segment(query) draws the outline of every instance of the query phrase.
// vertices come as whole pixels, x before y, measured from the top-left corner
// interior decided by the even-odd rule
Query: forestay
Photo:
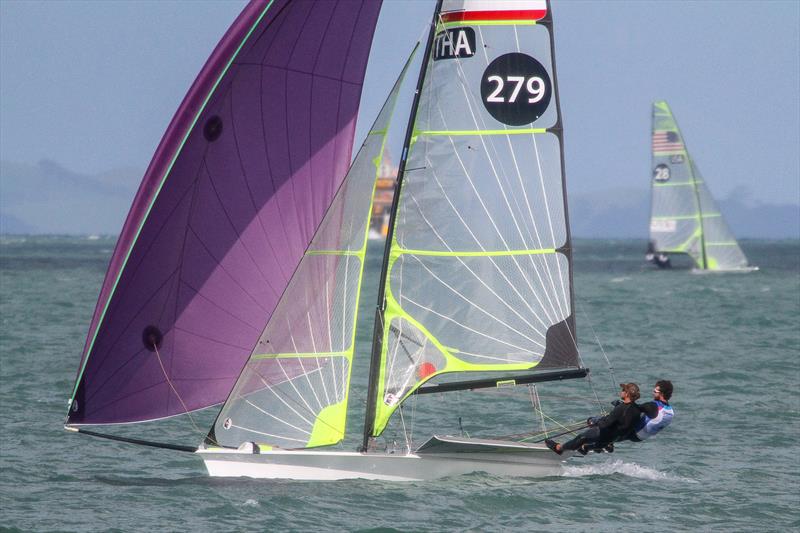
[[[668,253],[685,253],[691,256],[699,269],[728,270],[747,267],[747,261],[724,220],[694,162],[689,155],[681,133],[669,107],[663,100],[653,103],[652,114],[652,200],[650,230],[650,237],[655,252]]]
[[[256,345],[242,374],[220,413],[209,436],[208,443],[237,447],[244,441],[291,449],[336,444],[344,437],[349,386],[353,361],[359,295],[363,274],[369,222],[376,180],[380,171],[388,127],[398,92],[407,68],[407,63],[378,116],[311,244]]]
[[[115,249],[93,317],[70,404],[67,424],[121,423],[157,419],[224,402],[286,288],[349,167],[355,123],[369,49],[381,2],[375,1],[253,0],[232,25],[201,71],[170,124],[143,179]]]
[[[554,63],[552,29],[545,0],[445,0],[441,6],[404,167],[386,264],[383,314],[379,319],[377,350],[379,357],[372,411],[371,435],[379,435],[397,406],[426,381],[446,373],[499,371],[579,367],[574,327],[570,239],[565,198],[560,115]]]

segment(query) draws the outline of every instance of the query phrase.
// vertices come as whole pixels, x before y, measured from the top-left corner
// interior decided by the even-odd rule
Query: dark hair
[[[630,398],[634,402],[640,398],[640,392],[639,388],[637,384],[632,382],[630,383],[621,383],[620,385],[621,389],[627,392]]]
[[[667,401],[671,398],[673,391],[673,386],[671,381],[667,380],[658,380],[655,385],[660,389],[662,395]]]

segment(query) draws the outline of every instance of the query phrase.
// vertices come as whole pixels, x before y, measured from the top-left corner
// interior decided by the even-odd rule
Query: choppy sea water
[[[202,462],[190,454],[150,449],[67,433],[61,427],[90,317],[113,245],[112,238],[0,238],[0,444],[0,528],[43,531],[172,530],[349,531],[589,531],[783,531],[800,529],[800,370],[800,241],[744,241],[744,251],[762,270],[753,274],[694,275],[687,271],[657,272],[642,267],[642,241],[576,241],[575,274],[579,338],[585,363],[592,368],[592,385],[603,403],[614,397],[613,381],[638,381],[646,392],[657,378],[672,378],[676,388],[673,404],[677,413],[674,424],[650,443],[619,445],[615,454],[594,455],[569,461],[562,476],[539,479],[509,479],[477,474],[421,483],[392,483],[368,481],[304,482],[207,478]],[[454,419],[463,410],[465,430],[477,433],[489,427],[534,426],[530,403],[497,412],[497,397],[485,392],[474,401],[461,394],[442,433],[459,431]],[[188,420],[172,420],[161,428],[148,428],[146,437],[197,445],[212,413],[196,415],[197,431]],[[552,396],[540,385],[543,406],[550,402],[556,410],[575,409],[574,419],[593,414],[591,405],[572,406],[567,397],[582,394],[564,382]],[[354,447],[363,415],[357,411],[364,397],[354,392],[351,423],[356,435],[344,444]],[[362,316],[372,315],[375,290],[363,292]],[[363,369],[355,368],[354,384],[363,383]],[[129,435],[140,434],[138,425],[119,429]],[[370,265],[377,265],[380,253],[370,253]],[[366,346],[371,329],[358,338]],[[606,364],[603,349],[613,365],[613,374]]]

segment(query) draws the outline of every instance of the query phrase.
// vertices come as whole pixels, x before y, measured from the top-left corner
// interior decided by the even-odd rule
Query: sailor
[[[668,380],[658,380],[655,384],[653,391],[653,400],[639,405],[641,413],[640,419],[635,425],[633,429],[623,434],[619,434],[611,441],[602,441],[591,447],[592,451],[606,451],[613,452],[614,446],[613,441],[621,441],[628,440],[636,442],[640,442],[652,437],[670,424],[674,416],[674,410],[669,403],[673,390],[673,384]]]
[[[639,406],[642,413],[640,420],[636,425],[633,431],[620,440],[630,440],[638,442],[648,439],[655,435],[670,424],[674,416],[674,412],[672,407],[669,403],[673,390],[673,386],[670,380],[658,380],[655,385],[653,391],[653,401],[647,402]]]
[[[611,443],[617,435],[626,435],[633,431],[635,426],[640,419],[640,412],[639,407],[635,402],[641,397],[638,385],[634,383],[622,383],[620,387],[620,398],[621,402],[617,403],[611,413],[602,417],[592,417],[587,420],[588,429],[567,442],[560,444],[550,439],[545,440],[545,444],[556,453],[560,455],[566,450],[576,450],[585,455],[589,449],[597,446],[601,443]]]

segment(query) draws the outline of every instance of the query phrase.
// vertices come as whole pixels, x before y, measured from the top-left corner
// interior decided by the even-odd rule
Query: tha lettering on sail
[[[475,54],[476,44],[476,39],[474,29],[470,27],[462,27],[448,29],[436,35],[434,45],[434,61],[443,59],[466,58],[471,57]]]

